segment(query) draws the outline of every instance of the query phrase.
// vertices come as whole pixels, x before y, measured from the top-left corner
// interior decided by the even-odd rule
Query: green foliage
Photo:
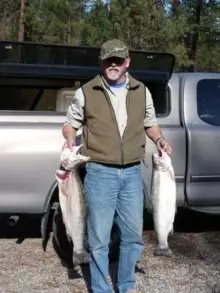
[[[84,44],[88,45],[99,46],[108,39],[113,37],[112,25],[109,18],[109,12],[108,5],[104,3],[100,0],[96,0],[93,4],[90,11],[87,13],[85,15],[84,29],[82,31],[82,40]]]
[[[71,0],[40,0],[31,0],[27,6],[26,13],[26,35],[29,40],[50,43],[65,43],[69,44],[73,43],[76,44],[80,43],[80,37],[81,27],[83,22],[82,15],[82,9],[83,9],[80,5],[79,1]]]
[[[18,0],[11,1],[5,0],[1,0],[0,3],[0,39],[10,39],[15,40],[17,37],[17,32],[19,13],[19,7],[20,1]]]

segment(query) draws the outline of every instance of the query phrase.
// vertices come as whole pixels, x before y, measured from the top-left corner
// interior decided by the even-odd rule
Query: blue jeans
[[[88,207],[88,220],[87,225],[89,250],[91,254],[92,260],[90,264],[91,284],[92,293],[109,293],[113,292],[108,281],[108,267],[109,263],[108,256],[108,248],[114,217],[119,228],[121,236],[120,245],[120,253],[118,267],[118,288],[120,293],[123,293],[134,288],[135,284],[135,266],[137,261],[140,257],[143,249],[142,230],[143,232],[143,189],[140,164],[131,166],[126,168],[122,168],[112,167],[97,163],[89,162],[86,167],[86,174],[84,183],[85,191],[85,195]]]

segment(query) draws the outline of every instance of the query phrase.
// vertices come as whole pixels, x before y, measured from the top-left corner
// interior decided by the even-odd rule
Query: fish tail
[[[80,253],[73,252],[73,258],[72,256],[73,264],[74,265],[87,264],[91,262],[91,257],[89,253],[85,251],[84,251]]]
[[[168,227],[159,227],[161,228],[157,228],[155,229],[157,240],[157,242],[160,247],[167,248],[168,246],[168,236],[169,232]]]
[[[154,250],[154,256],[159,256],[172,257],[172,253],[171,249],[168,248],[170,247],[165,248],[161,248],[158,244]]]

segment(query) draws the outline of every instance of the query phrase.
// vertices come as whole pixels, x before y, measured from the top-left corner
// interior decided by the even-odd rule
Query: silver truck
[[[98,48],[11,42],[1,41],[0,48],[0,213],[9,216],[12,220],[23,215],[39,215],[42,219],[41,231],[43,239],[46,234],[48,216],[58,201],[58,191],[55,176],[55,171],[59,166],[59,157],[64,140],[61,132],[67,108],[73,97],[75,90],[98,73]],[[176,176],[177,190],[177,206],[182,206],[202,212],[220,214],[220,73],[173,73],[175,58],[172,54],[163,53],[132,51],[131,55],[132,61],[130,71],[132,75],[146,84],[151,92],[155,105],[158,121],[165,136],[173,148],[172,160]],[[145,159],[142,163],[142,170],[146,200],[146,208],[150,192],[150,184],[152,167],[151,158],[152,153],[155,149],[153,143],[147,139]],[[77,139],[80,140],[81,131],[79,129]]]

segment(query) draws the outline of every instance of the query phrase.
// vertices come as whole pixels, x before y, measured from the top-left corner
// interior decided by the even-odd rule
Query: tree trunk
[[[165,6],[164,0],[155,0],[155,4],[157,8],[164,8],[164,4]]]
[[[20,0],[20,9],[19,22],[18,37],[18,41],[24,41],[24,20],[25,12],[24,12],[25,10],[26,0]]]
[[[192,60],[193,60],[194,64],[192,68],[192,71],[196,71],[197,69],[197,47],[198,43],[199,35],[198,27],[197,27],[192,38],[191,56]],[[200,18],[201,12],[202,0],[196,0],[195,15],[196,25],[200,26]]]
[[[178,7],[180,4],[180,0],[171,0],[171,6],[172,4],[171,8],[172,7],[171,9],[172,13],[172,17],[176,17],[178,13],[177,12]]]

